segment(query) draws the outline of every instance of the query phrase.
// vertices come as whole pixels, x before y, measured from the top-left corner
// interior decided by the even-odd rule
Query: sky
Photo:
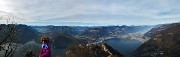
[[[180,22],[180,0],[0,0],[0,23],[6,23],[7,16],[11,17],[15,22],[30,25],[77,25],[94,25],[121,25],[152,25],[168,23],[176,22]]]

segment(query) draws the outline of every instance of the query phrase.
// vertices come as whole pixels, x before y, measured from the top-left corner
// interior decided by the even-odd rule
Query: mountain
[[[144,34],[145,33],[150,30],[153,26],[125,26],[127,25],[119,26],[88,26],[90,27],[86,26],[54,26],[50,25],[52,26],[30,26],[37,30],[40,34],[41,35],[47,35],[51,37],[53,50],[54,50],[53,52],[60,54],[61,52],[61,55],[64,54],[67,49],[67,47],[69,47],[73,45],[76,45],[81,44],[85,45],[89,43],[90,44],[95,44],[106,41],[107,40],[113,38],[124,39],[128,39],[126,40],[122,40],[122,43],[123,41],[127,42],[131,42],[132,39],[133,40],[132,42],[136,41],[139,43],[136,45],[132,45],[135,46],[128,50],[132,50],[132,51],[128,53],[128,51],[123,50],[122,52],[120,48],[119,50],[120,45],[119,44],[117,48],[116,46],[112,47],[118,51],[119,52],[120,50],[124,56],[125,53],[126,55],[130,53],[140,45],[139,40],[140,42],[144,42],[148,39],[143,39],[142,37]],[[124,47],[129,45],[124,45],[128,43],[123,43]],[[116,41],[114,42],[120,43],[120,41]],[[109,46],[113,46],[114,45],[111,45]],[[131,44],[132,43],[130,43],[127,44]],[[61,50],[63,49],[64,51]],[[130,41],[128,41],[129,39]]]
[[[58,49],[66,49],[68,46],[78,44],[87,44],[87,40],[80,39],[76,38],[73,36],[69,34],[65,33],[61,33],[57,36],[53,36],[51,40],[52,40],[52,44],[53,48]]]
[[[3,38],[4,40],[7,35],[5,34],[10,34],[11,36],[9,37],[12,37],[14,43],[15,42],[22,43],[23,44],[34,39],[39,38],[39,34],[36,29],[35,29],[30,26],[29,26],[22,24],[16,24],[18,25],[14,24],[10,24],[6,25],[7,24],[1,24],[0,27],[0,37],[1,41]]]
[[[155,26],[156,27],[150,30],[150,31],[145,34],[147,36],[151,38],[151,39],[146,42],[139,47],[133,54],[133,55],[129,57],[179,57],[180,55],[180,37],[179,39],[180,35],[180,23],[173,23],[171,24],[163,24]]]
[[[164,30],[168,28],[172,28],[170,27],[177,26],[179,24],[177,23],[174,23],[170,24],[160,24],[155,26],[149,31],[144,34],[143,38],[145,39],[149,39],[154,37],[158,34],[163,30]]]
[[[37,31],[44,35],[51,34],[49,35],[54,35],[62,33],[67,33],[73,36],[79,35],[80,34],[89,27],[74,26],[56,26],[50,25],[52,26],[30,26],[36,29],[37,30],[39,30]]]
[[[90,27],[86,26],[54,26],[50,25],[52,26],[30,26],[37,30],[40,34],[41,35],[56,36],[62,33],[66,33],[77,38],[83,39],[87,39],[94,42],[103,41],[109,38],[121,38],[133,40],[137,40],[143,42],[144,42],[147,40],[142,38],[142,37],[144,34],[145,33],[150,30],[153,26],[125,26],[127,25],[119,26],[88,26]]]
[[[105,41],[109,39],[115,39],[113,38],[119,39],[123,39],[128,40],[124,42],[138,41],[138,44],[141,44],[141,42],[144,42],[148,40],[143,38],[142,38],[144,34],[145,33],[150,30],[153,26],[125,26],[127,25],[119,26],[51,26],[53,25],[47,26],[30,26],[22,24],[12,24],[10,25],[15,25],[17,31],[16,32],[14,35],[13,39],[16,40],[13,42],[18,42],[17,44],[23,45],[24,44],[31,41],[35,41],[36,44],[39,45],[41,44],[40,41],[41,36],[47,36],[51,39],[52,49],[53,54],[51,55],[54,57],[58,55],[62,55],[66,53],[65,52],[68,50],[74,49],[73,48],[69,49],[66,48],[70,47],[74,47],[75,50],[82,46],[76,46],[80,44],[85,48],[82,50],[80,51],[84,52],[89,49],[94,51],[92,52],[95,53],[102,54],[101,56],[117,56],[119,52],[122,49],[118,49],[118,48],[122,46],[118,45],[118,47],[111,45],[101,44],[98,44],[99,43],[105,42]],[[8,32],[8,28],[7,30],[8,25],[4,24],[1,24],[0,27],[0,36],[4,36],[4,32]],[[111,53],[109,53],[110,51],[107,53],[100,49],[104,48],[101,46],[104,45],[106,46],[108,50],[113,50]],[[125,40],[117,41],[111,41],[109,42],[116,43],[121,43],[121,41],[123,42]],[[4,37],[0,37],[0,40],[4,39],[2,38]],[[139,45],[135,45],[133,46],[139,47]],[[101,55],[91,55],[94,56],[99,56]],[[99,49],[101,50],[96,50],[96,48]],[[88,47],[93,47],[95,48],[90,48]],[[121,53],[124,55],[124,53],[120,52]],[[88,46],[85,45],[88,44]],[[126,46],[125,44],[124,46]],[[80,55],[82,55],[81,53]],[[139,42],[140,40],[140,43]]]
[[[112,38],[120,38],[133,40],[137,40],[143,42],[147,40],[142,39],[142,37],[144,34],[145,33],[150,30],[153,26],[129,26],[123,25],[125,26],[104,26],[90,27],[89,29],[85,30],[84,31],[84,32],[80,34],[80,37],[83,38],[89,38],[94,40],[101,41],[101,39]]]
[[[66,53],[66,56],[64,57],[123,57],[123,55],[119,53],[119,52],[115,50],[111,47],[105,43],[102,43],[97,45],[91,44],[83,45],[73,46],[68,49]]]

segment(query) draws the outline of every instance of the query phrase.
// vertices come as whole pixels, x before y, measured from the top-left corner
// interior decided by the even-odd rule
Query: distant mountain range
[[[99,41],[103,39],[110,38],[124,38],[128,39],[141,41],[144,42],[142,38],[143,34],[150,30],[153,26],[127,26],[123,25],[125,26],[99,26],[89,27],[83,26],[85,27],[81,26],[30,26],[36,29],[42,34],[49,35],[53,35],[65,33],[75,37],[77,38],[84,39],[89,39],[90,41],[90,38],[93,42],[95,40]]]
[[[26,42],[33,41],[40,43],[40,37],[46,35],[44,36],[49,36],[51,40],[52,48],[53,50],[60,49],[65,49],[67,54],[67,51],[68,52],[74,50],[73,52],[68,53],[69,54],[73,54],[79,56],[84,55],[82,54],[76,54],[76,50],[77,51],[87,52],[89,56],[89,53],[84,50],[89,50],[91,54],[92,53],[94,53],[90,56],[95,56],[93,57],[100,56],[96,54],[106,55],[104,56],[117,56],[121,57],[125,56],[123,55],[109,45],[103,42],[107,40],[113,38],[130,40],[134,41],[138,41],[142,43],[142,45],[135,51],[131,54],[129,54],[129,57],[178,57],[180,53],[180,37],[179,39],[180,31],[180,23],[174,23],[170,24],[163,24],[152,26],[125,26],[127,25],[119,26],[51,26],[31,26],[20,24],[16,25],[16,29],[18,29],[14,37],[20,39],[16,41],[13,41],[21,44],[25,44]],[[0,26],[0,36],[4,36],[2,35],[8,30],[6,30],[8,25],[2,24]],[[102,50],[104,47],[108,47],[107,50],[110,50],[106,52],[104,51],[106,50]],[[84,47],[83,50],[80,50],[81,47]],[[61,51],[57,51],[55,52],[59,53]],[[0,39],[3,39],[3,37],[0,37]],[[97,50],[96,50],[96,48],[99,49],[101,50]],[[69,57],[67,55],[63,55],[65,56]],[[63,52],[64,54],[65,54],[65,52]],[[56,54],[55,55],[52,56],[56,56]],[[101,46],[104,45],[103,47]]]

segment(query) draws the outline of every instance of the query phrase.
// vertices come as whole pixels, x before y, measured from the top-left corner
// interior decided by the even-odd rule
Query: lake
[[[134,51],[140,46],[142,42],[133,40],[121,39],[115,38],[111,38],[113,39],[109,39],[105,41],[105,42],[113,48],[117,50],[122,54],[126,56],[130,54]]]

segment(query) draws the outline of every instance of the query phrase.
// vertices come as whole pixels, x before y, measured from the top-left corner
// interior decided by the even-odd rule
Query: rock
[[[70,47],[66,53],[66,57],[123,57],[123,55],[119,53],[119,52],[115,50],[111,47],[105,43],[100,43],[102,44],[96,44],[98,45],[93,44],[89,44],[85,45],[77,46]]]

